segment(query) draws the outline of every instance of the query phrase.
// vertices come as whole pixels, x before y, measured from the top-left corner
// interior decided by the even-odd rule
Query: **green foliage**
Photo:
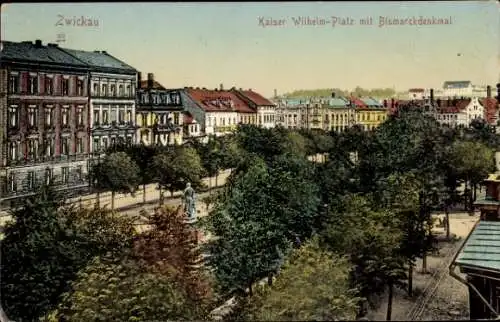
[[[137,263],[129,258],[122,258],[109,255],[95,258],[92,263],[78,274],[78,279],[72,283],[72,290],[65,294],[64,298],[57,311],[52,314],[52,321],[114,321],[191,320],[195,318],[187,304],[186,296],[181,288],[168,276],[156,274],[142,270]]]
[[[75,274],[93,257],[109,250],[118,250],[130,246],[133,235],[133,227],[130,221],[114,216],[111,212],[104,210],[79,210],[73,207],[69,207],[58,210],[62,204],[61,199],[45,188],[40,193],[24,201],[22,207],[12,213],[15,220],[5,226],[5,238],[1,241],[2,261],[2,305],[10,318],[28,321],[35,320],[44,315],[58,303],[60,294],[68,290],[70,282],[75,278]]]
[[[131,193],[135,192],[141,181],[140,170],[136,163],[131,158],[131,157],[124,152],[115,152],[105,156],[103,161],[95,166],[92,170],[92,175],[98,188],[107,189],[116,192]]]
[[[283,97],[290,98],[318,97],[331,97],[333,91],[337,97],[342,96],[349,96],[352,94],[355,96],[367,97],[382,98],[386,98],[395,96],[396,94],[395,90],[390,88],[370,89],[364,89],[358,86],[352,91],[346,90],[342,90],[337,88],[333,89],[326,89],[304,90],[296,90],[290,93],[283,94]]]
[[[477,183],[486,177],[489,173],[493,172],[495,168],[493,151],[483,144],[479,142],[469,141],[459,141],[454,143],[451,150],[450,162],[455,166],[457,172],[462,179],[471,181]]]
[[[290,321],[303,320],[326,321],[351,320],[355,319],[360,299],[355,296],[356,290],[350,288],[349,281],[350,265],[347,259],[324,251],[314,243],[308,243],[292,254],[273,286],[262,289],[253,297],[249,299],[245,309],[245,320],[252,321],[258,320],[273,321]]]

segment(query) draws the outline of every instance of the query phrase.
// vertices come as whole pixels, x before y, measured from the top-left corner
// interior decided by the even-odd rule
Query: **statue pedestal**
[[[198,244],[200,240],[200,233],[196,226],[195,225],[197,222],[198,221],[196,217],[195,218],[191,218],[186,215],[186,220],[185,218],[184,223],[188,225],[192,232],[195,234],[196,244]]]

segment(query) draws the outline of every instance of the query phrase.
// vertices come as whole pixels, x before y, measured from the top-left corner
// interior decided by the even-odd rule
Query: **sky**
[[[215,88],[221,84],[225,87],[249,88],[271,97],[275,88],[278,94],[300,89],[335,88],[352,89],[358,86],[365,88],[394,88],[401,92],[414,87],[439,89],[446,80],[469,80],[478,85],[495,84],[499,81],[500,42],[499,7],[495,1],[421,1],[417,2],[346,2],[204,3],[131,2],[125,3],[53,3],[9,4],[1,6],[1,40],[21,41],[41,39],[44,43],[55,42],[59,34],[64,34],[65,40],[61,47],[85,50],[104,50],[137,69],[146,77],[146,73],[154,73],[155,79],[168,88],[189,86]],[[401,19],[415,17],[451,19],[451,24],[380,26],[380,16]],[[298,17],[321,18],[330,23],[319,26],[295,26],[293,19]],[[65,25],[66,21],[83,17],[98,22],[98,26],[81,26]],[[268,19],[285,21],[282,26],[262,26],[261,22]],[[372,25],[360,25],[360,19],[372,17]],[[354,25],[339,24],[348,18]],[[332,27],[332,17],[336,17],[337,24]],[[57,23],[64,17],[62,26]]]

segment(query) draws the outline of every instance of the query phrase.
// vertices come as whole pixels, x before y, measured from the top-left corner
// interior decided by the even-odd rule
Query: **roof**
[[[373,108],[383,107],[383,103],[382,105],[378,100],[376,100],[370,97],[366,97],[368,98],[361,98],[362,101],[369,107],[375,107]]]
[[[3,49],[0,53],[0,61],[22,61],[40,63],[45,63],[53,65],[73,66],[74,67],[89,68],[86,64],[69,54],[59,49],[56,44],[42,45],[35,45],[35,43],[28,41],[20,42],[2,41]]]
[[[152,89],[159,90],[166,90],[166,88],[165,87],[155,80],[154,79]],[[139,89],[148,89],[148,80],[141,80],[139,84]]]
[[[258,93],[255,92],[251,90],[240,90],[238,92],[245,96],[245,97],[256,105],[259,106],[272,106],[276,105]]]
[[[494,98],[489,97],[491,98],[485,98],[479,99],[479,103],[485,108],[485,119],[487,123],[492,124],[495,122],[496,118],[496,114],[498,107],[498,101]]]
[[[337,97],[335,98],[331,98],[327,100],[328,107],[346,107],[349,105],[349,101],[346,99],[342,97]]]
[[[471,102],[470,98],[466,99],[449,99],[445,100],[437,99],[436,101],[437,109],[439,113],[458,113],[465,109]]]
[[[113,69],[131,73],[135,73],[138,71],[136,69],[119,60],[111,55],[104,51],[87,51],[70,49],[64,48],[59,48],[63,51],[69,54],[74,56],[78,59],[89,65],[90,69]]]
[[[460,266],[466,266],[470,268],[494,270],[500,271],[500,222],[490,221],[480,221],[471,232],[465,244],[457,257],[455,263]]]
[[[191,124],[196,123],[193,116],[188,111],[184,111],[183,114],[183,124]]]
[[[444,90],[445,89],[458,88],[466,88],[472,86],[471,81],[445,81],[443,85]]]
[[[352,97],[351,96],[350,100],[355,107],[358,108],[365,108],[369,107],[365,104],[365,102],[358,98]]]
[[[190,96],[205,112],[228,112],[251,113],[255,113],[255,111],[251,108],[241,99],[234,93],[230,91],[220,90],[212,90],[195,88],[185,88],[186,94]]]

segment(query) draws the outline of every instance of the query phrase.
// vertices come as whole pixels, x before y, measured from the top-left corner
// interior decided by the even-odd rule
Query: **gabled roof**
[[[190,96],[192,100],[194,100],[200,108],[207,112],[229,112],[252,113],[256,112],[251,108],[241,99],[234,93],[230,91],[201,89],[197,88],[186,88],[185,90],[186,94]]]
[[[383,107],[383,104],[382,104],[378,101],[370,97],[365,97],[367,98],[361,98],[361,101],[368,107],[378,108]]]
[[[30,41],[18,42],[2,41],[3,49],[0,53],[0,62],[8,62],[17,61],[39,63],[44,63],[52,65],[61,65],[65,67],[71,67],[88,68],[87,64],[67,53],[59,49],[56,44],[47,44],[49,45],[36,44]]]
[[[484,107],[485,111],[485,119],[487,123],[492,124],[495,122],[498,108],[498,101],[494,98],[489,97],[491,98],[485,98],[479,99],[479,103]]]
[[[166,88],[165,87],[155,80],[154,79],[153,85],[151,89],[160,90],[166,90]],[[141,80],[139,84],[139,89],[148,89],[148,80]]]
[[[471,232],[465,244],[457,257],[455,262],[458,266],[479,269],[486,269],[500,272],[500,222],[488,221],[480,221]]]
[[[238,92],[244,96],[253,103],[258,106],[272,106],[276,105],[269,100],[258,93],[255,92],[250,89],[248,90],[240,90],[236,91]]]
[[[467,99],[449,99],[445,100],[437,99],[436,101],[437,107],[437,111],[440,113],[458,113],[462,111],[471,103],[471,99],[469,98]]]
[[[60,50],[65,52],[88,64],[91,70],[95,70],[99,71],[101,69],[108,70],[112,69],[130,73],[133,74],[137,72],[137,70],[118,59],[112,56],[104,51],[87,51],[70,49],[64,48],[60,48]]]
[[[443,87],[444,89],[459,88],[466,88],[472,86],[471,81],[446,81],[445,83],[444,81]]]

